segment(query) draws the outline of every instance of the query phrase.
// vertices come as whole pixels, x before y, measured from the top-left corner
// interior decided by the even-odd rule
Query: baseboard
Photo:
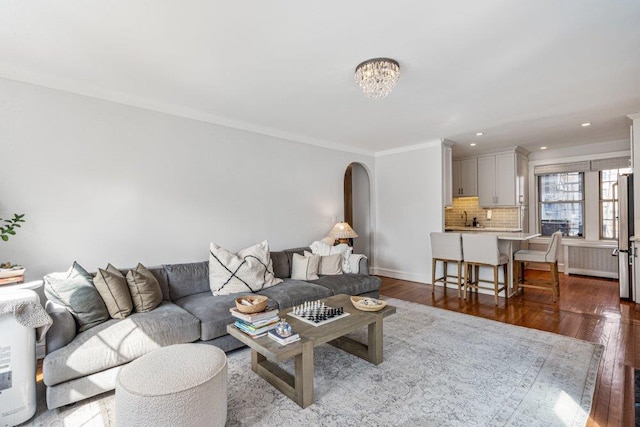
[[[430,275],[411,273],[403,271],[383,268],[379,268],[373,267],[371,270],[371,274],[376,275],[415,282],[427,284],[431,284],[431,279]]]

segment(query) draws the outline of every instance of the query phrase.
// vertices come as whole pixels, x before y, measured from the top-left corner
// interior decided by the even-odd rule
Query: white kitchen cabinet
[[[476,158],[466,158],[468,159],[452,160],[452,181],[453,197],[459,197],[478,196],[478,163]]]
[[[528,163],[526,157],[521,153],[515,151],[479,157],[477,166],[479,206],[484,207],[503,207],[526,206],[527,172]]]

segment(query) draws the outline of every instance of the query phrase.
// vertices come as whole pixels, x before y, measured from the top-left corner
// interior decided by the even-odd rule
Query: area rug
[[[603,349],[601,345],[557,335],[389,298],[389,303],[397,307],[397,313],[384,320],[384,362],[377,367],[328,345],[315,348],[314,404],[303,410],[250,370],[250,351],[246,348],[229,353],[228,426],[269,426],[292,425],[329,426],[397,426],[401,425],[452,426],[584,426],[591,408],[597,372]],[[114,426],[113,392],[58,410],[46,411],[40,387],[37,417],[25,425]],[[284,367],[292,373],[293,363],[288,363]]]

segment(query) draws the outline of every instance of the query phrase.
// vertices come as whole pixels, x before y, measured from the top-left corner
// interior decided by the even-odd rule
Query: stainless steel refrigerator
[[[622,298],[635,300],[634,283],[634,264],[640,264],[640,259],[634,251],[634,247],[630,239],[634,234],[633,174],[619,176],[617,185],[618,197],[618,245],[619,279],[620,297]]]

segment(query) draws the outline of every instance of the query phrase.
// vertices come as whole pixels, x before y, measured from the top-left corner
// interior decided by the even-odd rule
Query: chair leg
[[[435,258],[432,258],[432,296],[435,292],[435,286],[436,270],[437,262]]]
[[[464,264],[463,262],[464,278],[464,291],[463,293],[465,301],[467,299],[468,283],[468,277],[470,269],[470,265],[465,262]]]
[[[461,270],[462,266],[462,262],[458,260],[457,265],[457,278],[458,292],[458,296],[459,300],[461,297],[461,287],[462,275],[461,277],[462,272]]]
[[[498,304],[498,266],[493,266],[494,286],[494,300],[496,307]]]
[[[478,285],[480,280],[479,278],[480,266],[478,265],[474,265],[475,280],[473,283],[476,285]],[[476,286],[476,294],[479,293],[479,290]]]
[[[513,271],[514,283],[514,293],[515,295],[519,294],[520,284],[520,279],[519,281],[520,273],[520,262],[518,261],[514,261]]]
[[[504,289],[505,302],[505,306],[508,302],[509,296],[508,279],[508,275],[507,277],[508,271],[508,264],[504,264],[503,266],[504,280],[504,284],[505,290]]]
[[[555,263],[554,263],[550,265],[551,275],[552,286],[553,298],[553,303],[557,302],[559,295],[559,287],[558,266],[556,261]]]
[[[447,261],[443,261],[443,286],[445,294],[446,294],[446,290],[448,277],[448,263]]]

